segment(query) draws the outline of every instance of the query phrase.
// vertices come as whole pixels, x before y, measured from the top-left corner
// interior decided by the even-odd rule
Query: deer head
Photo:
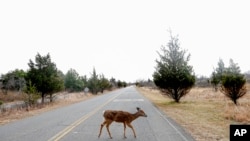
[[[135,108],[137,109],[137,112],[139,116],[147,117],[147,116],[143,110],[142,111],[139,107]]]

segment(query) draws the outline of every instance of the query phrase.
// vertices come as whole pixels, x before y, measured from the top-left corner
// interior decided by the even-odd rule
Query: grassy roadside
[[[237,123],[238,124],[250,124],[250,96],[249,92],[243,97],[239,100],[239,104],[237,107],[220,92],[216,92],[211,88],[193,88],[186,96],[181,99],[180,103],[176,103],[171,99],[167,97],[162,95],[160,91],[143,87],[139,88],[136,89],[150,100],[158,107],[174,120],[181,125],[198,141],[229,141],[229,125]]]
[[[41,107],[42,106],[37,107],[33,107],[28,110],[30,111],[26,111],[24,107],[24,109],[20,109],[12,110],[2,113],[0,113],[0,125],[3,125],[17,120],[32,116],[36,115],[58,108],[72,104],[86,100],[90,99],[99,95],[95,95],[89,94],[85,95],[85,94],[80,92],[76,92],[74,93],[70,93],[64,98],[51,103],[45,104]]]
[[[27,112],[25,108],[24,109],[20,109],[12,110],[2,113],[0,113],[0,126],[14,121],[33,116],[55,109],[59,108],[76,103],[91,99],[92,98],[105,94],[109,93],[109,92],[117,90],[118,89],[113,89],[110,91],[104,91],[104,93],[99,93],[98,95],[94,95],[90,93],[85,94],[84,92],[80,92],[64,93],[65,92],[59,93],[57,93],[63,97],[51,103],[45,104],[42,106],[41,106],[30,108]],[[21,95],[18,96],[20,97],[15,97],[18,95],[15,93],[8,93],[8,96],[5,100],[13,101],[18,100],[23,100],[23,96]],[[0,92],[0,99],[4,99],[2,94]]]

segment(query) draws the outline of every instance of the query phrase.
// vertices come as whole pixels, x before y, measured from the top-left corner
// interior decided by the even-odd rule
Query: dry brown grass
[[[250,123],[250,94],[249,92],[243,97],[238,101],[240,105],[236,106],[220,92],[216,92],[211,88],[193,88],[186,96],[181,99],[180,103],[176,103],[171,99],[167,97],[162,95],[161,91],[145,88],[137,88],[143,95],[149,99],[169,116],[173,118],[176,122],[180,124],[198,141],[229,141],[229,125],[234,123],[243,124]]]
[[[8,91],[7,95],[6,93],[5,95],[0,89],[0,101],[5,102],[10,102],[24,100],[25,98],[25,94],[24,93],[20,93],[13,91]]]
[[[24,118],[40,114],[44,112],[48,111],[65,106],[82,101],[95,97],[96,95],[89,94],[85,95],[84,93],[69,93],[71,94],[67,94],[63,99],[58,100],[58,101],[47,104],[42,105],[44,106],[33,107],[28,110],[30,111],[26,111],[26,109],[19,109],[7,111],[3,113],[0,113],[0,125],[1,125]]]

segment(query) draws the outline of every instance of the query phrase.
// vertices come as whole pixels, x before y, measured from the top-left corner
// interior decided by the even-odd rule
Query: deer
[[[99,132],[98,138],[100,138],[102,131],[103,126],[106,125],[106,128],[108,132],[110,139],[112,139],[111,132],[110,134],[109,128],[110,124],[114,121],[119,123],[123,123],[124,127],[124,138],[126,138],[125,132],[126,128],[126,125],[132,129],[134,136],[136,139],[136,134],[134,129],[132,125],[131,126],[131,122],[135,120],[136,119],[141,116],[143,117],[147,117],[147,116],[144,111],[137,107],[137,112],[133,114],[130,113],[125,111],[109,110],[104,111],[103,115],[104,119],[104,121],[101,125],[100,130],[100,134]]]

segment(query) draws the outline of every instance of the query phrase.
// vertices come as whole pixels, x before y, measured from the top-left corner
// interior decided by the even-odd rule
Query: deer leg
[[[136,138],[136,134],[134,129],[132,125],[129,123],[126,124],[132,129],[132,130],[134,134],[135,139]]]
[[[111,121],[107,123],[106,126],[108,132],[110,137],[111,140],[112,138],[111,134],[109,130],[109,127],[112,122],[113,121]]]
[[[100,133],[99,133],[98,137],[99,139],[102,131],[103,126],[107,123],[106,122],[105,120],[101,125],[100,129]]]
[[[125,133],[126,127],[126,123],[124,121],[123,125],[124,123],[124,138],[126,138]]]

